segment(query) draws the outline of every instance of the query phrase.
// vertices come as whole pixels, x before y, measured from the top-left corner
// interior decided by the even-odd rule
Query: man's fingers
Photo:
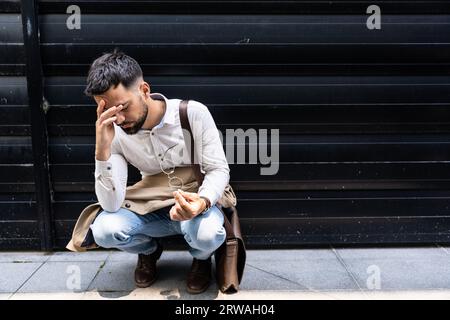
[[[192,208],[191,206],[179,192],[175,192],[175,198],[180,207],[187,212],[192,212]]]
[[[176,207],[174,206],[173,206],[170,211],[169,213],[170,215],[170,219],[174,221],[180,221],[187,220],[184,217],[177,213]]]
[[[116,113],[121,111],[123,107],[122,105],[118,106],[114,106],[108,109],[101,114],[99,119],[100,121],[100,122],[115,115]]]
[[[171,212],[170,215],[170,219],[173,221],[182,221],[181,217],[175,212]]]
[[[98,119],[100,123],[106,119],[111,117],[115,115],[116,113],[121,111],[123,107],[122,105],[118,106],[114,106],[108,109],[102,113]]]
[[[101,99],[98,105],[97,110],[97,118],[99,118],[102,113],[103,113],[105,105],[105,101],[102,99]]]
[[[114,115],[115,109],[116,111],[116,106],[114,106],[106,110],[100,115],[98,119],[100,122],[100,123],[104,120]]]
[[[175,205],[175,210],[178,215],[184,219],[182,220],[187,220],[191,218],[192,216],[192,214],[188,211],[184,209],[180,206],[178,202]]]
[[[105,103],[103,99],[101,99],[97,107],[97,118],[99,118],[101,114],[102,114],[104,109]]]
[[[112,123],[117,120],[117,116],[113,116],[113,117],[107,119],[103,121],[100,125],[101,126],[106,126]]]

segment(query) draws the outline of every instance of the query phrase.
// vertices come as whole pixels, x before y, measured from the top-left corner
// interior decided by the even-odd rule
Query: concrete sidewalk
[[[381,299],[450,299],[450,247],[436,246],[431,247],[393,248],[370,248],[275,250],[249,250],[244,278],[239,293],[230,295],[220,294],[214,282],[206,293],[191,296],[185,289],[185,278],[191,263],[191,256],[185,251],[165,251],[158,263],[159,277],[155,284],[149,288],[139,289],[134,288],[133,275],[137,256],[117,251],[91,251],[87,253],[56,252],[50,254],[35,252],[0,252],[0,299],[201,299],[217,299],[221,300],[246,299]]]

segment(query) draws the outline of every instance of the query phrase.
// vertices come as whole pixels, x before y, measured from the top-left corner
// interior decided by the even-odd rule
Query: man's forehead
[[[112,97],[109,95],[99,95],[94,97],[95,101],[98,103],[103,99],[105,102],[105,109],[122,104],[124,104],[129,101],[129,97],[125,95],[121,95],[116,97]]]
[[[95,99],[98,104],[101,100],[104,100],[105,104],[105,107],[109,108],[117,104],[120,104],[121,100],[125,101],[125,99],[121,99],[119,100],[117,99],[113,99],[102,96],[95,96],[97,97]]]
[[[105,102],[105,107],[106,109],[114,106],[122,104],[130,100],[130,96],[132,93],[132,88],[126,89],[120,82],[116,87],[112,87],[107,91],[104,93],[100,95],[94,96],[94,100],[95,99],[98,104],[102,98]]]

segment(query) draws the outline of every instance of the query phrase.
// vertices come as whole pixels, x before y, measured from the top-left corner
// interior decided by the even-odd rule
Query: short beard
[[[146,120],[148,113],[148,107],[145,103],[141,97],[140,96],[140,101],[143,112],[142,116],[136,121],[134,125],[128,128],[122,128],[127,134],[132,135],[137,133],[142,127]]]

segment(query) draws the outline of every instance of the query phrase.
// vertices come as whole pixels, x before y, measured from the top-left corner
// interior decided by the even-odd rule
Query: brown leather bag
[[[240,282],[241,282],[244,270],[246,257],[245,245],[242,237],[238,215],[235,207],[226,208],[222,206],[222,211],[224,214],[224,224],[227,236],[226,241],[215,251],[216,273],[216,278],[220,291],[224,293],[233,293],[238,291]]]
[[[216,277],[217,283],[221,292],[226,293],[233,293],[239,291],[239,285],[242,279],[246,258],[246,251],[244,242],[242,236],[238,214],[237,210],[235,206],[236,202],[236,197],[230,185],[228,185],[225,190],[222,198],[218,201],[217,205],[224,215],[224,225],[226,232],[226,241],[215,251]],[[185,141],[189,138],[185,136],[189,133],[191,150],[189,150],[191,161],[196,177],[199,186],[203,183],[204,176],[201,172],[199,164],[196,164],[194,160],[194,143],[193,134],[188,120],[187,111],[188,101],[184,100],[180,102],[179,112],[181,125],[185,132],[183,132]]]

